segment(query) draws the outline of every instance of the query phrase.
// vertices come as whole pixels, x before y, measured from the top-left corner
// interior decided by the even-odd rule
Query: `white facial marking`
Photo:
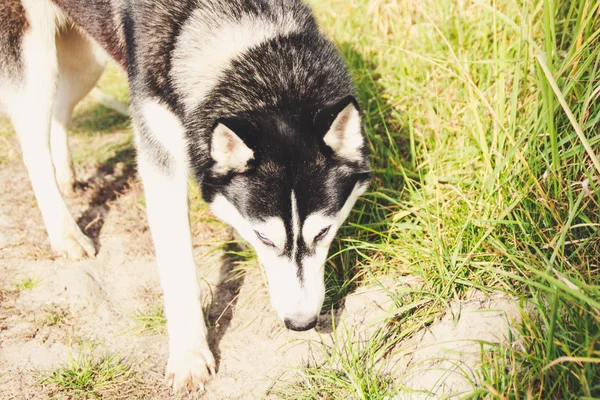
[[[280,252],[284,249],[286,241],[286,234],[285,227],[284,223],[282,219],[278,217],[269,217],[266,221],[259,223],[254,223],[254,230],[259,232],[273,243]]]
[[[328,216],[325,212],[321,211],[315,212],[309,215],[304,222],[302,230],[302,234],[305,241],[309,247],[313,245],[315,238],[324,228],[331,227],[323,239],[319,241],[318,245],[325,245],[328,247],[336,232],[348,216],[358,197],[363,194],[368,186],[368,183],[357,183],[343,206],[337,214],[333,216]]]
[[[210,204],[210,207],[214,215],[223,221],[235,228],[239,234],[246,238],[244,234],[247,229],[251,227],[251,223],[242,216],[234,205],[225,198],[226,197],[218,193]]]
[[[363,182],[361,183],[356,183],[356,184],[352,191],[341,210],[337,213],[336,217],[338,228],[345,221],[352,209],[359,196],[361,196],[366,190],[369,184],[368,182]]]
[[[317,212],[308,216],[305,221],[302,230],[303,238],[309,247],[315,243],[316,236],[324,229],[331,226],[329,231],[321,241],[319,241],[319,244],[329,244],[334,235],[338,227],[336,218],[328,216],[321,212]]]
[[[216,195],[210,205],[211,209],[216,216],[235,228],[239,234],[253,246],[267,275],[272,306],[277,312],[281,320],[292,318],[297,321],[307,319],[298,323],[308,322],[318,314],[322,305],[325,291],[323,273],[323,263],[327,254],[327,248],[323,249],[319,256],[322,260],[321,264],[310,260],[307,266],[303,270],[303,283],[298,278],[298,267],[296,261],[281,255],[287,237],[283,220],[278,217],[272,217],[265,221],[253,221],[243,217],[234,205],[221,195]],[[294,231],[293,236],[297,238],[300,233],[299,219],[295,194],[292,193],[292,224]],[[275,244],[277,248],[270,247],[261,242],[255,234],[255,230],[261,232]]]
[[[218,124],[213,133],[211,149],[211,157],[215,160],[216,164],[213,169],[218,174],[225,174],[231,171],[242,172],[246,169],[247,163],[254,157],[254,153],[233,131],[223,124]]]
[[[360,162],[363,158],[361,151],[364,143],[364,140],[361,129],[361,120],[360,115],[354,104],[351,103],[341,111],[332,124],[329,130],[323,138],[324,142],[340,157],[350,161]]]
[[[293,240],[292,245],[292,255],[291,259],[295,264],[297,250],[298,236],[300,232],[300,226],[297,205],[296,197],[294,192],[292,189],[291,194],[291,200],[292,222],[292,236]]]
[[[174,51],[173,62],[173,76],[175,84],[185,94],[184,102],[187,110],[191,109],[201,102],[209,92],[218,82],[221,77],[221,73],[227,69],[233,59],[250,49],[266,41],[279,35],[286,35],[298,29],[297,25],[291,15],[283,16],[280,20],[275,22],[259,18],[243,17],[240,21],[227,20],[225,15],[222,20],[215,20],[215,14],[203,7],[199,7],[188,20],[182,29]]]
[[[210,208],[215,216],[232,226],[237,232],[257,250],[264,248],[266,250],[279,253],[285,247],[286,236],[285,227],[282,219],[278,217],[273,217],[269,218],[265,221],[255,221],[249,220],[243,217],[238,210],[235,205],[230,202],[222,195],[218,194],[210,204]],[[261,242],[256,236],[255,231],[259,232],[272,241],[279,250],[268,247]]]

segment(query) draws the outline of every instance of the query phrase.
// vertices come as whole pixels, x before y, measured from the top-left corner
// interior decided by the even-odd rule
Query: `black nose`
[[[311,329],[315,327],[317,323],[317,318],[315,317],[307,323],[300,323],[287,318],[284,319],[284,323],[287,329],[289,329],[295,331],[306,331]]]

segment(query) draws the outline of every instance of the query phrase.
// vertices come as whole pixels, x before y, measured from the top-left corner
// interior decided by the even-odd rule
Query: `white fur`
[[[183,27],[174,51],[173,60],[173,75],[175,84],[182,92],[187,94],[184,100],[185,106],[188,111],[200,103],[221,78],[221,74],[230,64],[235,57],[273,37],[290,33],[297,29],[295,21],[291,18],[284,18],[276,24],[271,21],[254,18],[246,17],[239,21],[215,21],[215,15],[200,7],[194,13]]]
[[[350,161],[358,162],[362,160],[361,150],[364,144],[364,140],[361,129],[362,124],[359,112],[353,104],[350,104],[341,111],[332,124],[329,130],[323,138],[324,142],[340,157]]]
[[[94,42],[85,36],[83,32],[73,26],[66,26],[61,29],[60,34],[56,36],[59,76],[53,109],[51,127],[51,142],[52,158],[55,169],[56,178],[63,194],[72,194],[75,177],[68,146],[67,133],[73,110],[78,102],[92,89],[101,75],[108,58],[105,52]]]
[[[292,262],[296,261],[295,256],[296,258],[298,238],[300,233],[300,224],[296,197],[293,189],[291,192],[291,200],[292,232]]]
[[[238,233],[256,249],[265,248],[275,253],[281,253],[285,247],[286,241],[286,233],[284,224],[282,219],[276,216],[269,218],[265,221],[257,220],[250,220],[241,215],[235,205],[230,202],[222,195],[218,194],[210,204],[210,208],[215,216],[232,226]],[[264,245],[256,235],[255,230],[259,232],[265,236],[275,244],[276,248],[274,248]]]
[[[276,247],[281,251],[284,249],[286,242],[287,237],[285,227],[282,219],[278,217],[269,217],[266,221],[262,222],[257,222],[253,224],[254,229],[273,242]]]
[[[7,104],[10,117],[21,142],[24,162],[28,170],[31,182],[52,246],[58,252],[72,259],[82,258],[86,254],[92,256],[95,252],[93,242],[83,234],[68,210],[60,192],[55,175],[50,145],[50,130],[53,106],[58,78],[58,66],[55,34],[60,25],[64,23],[64,18],[58,9],[50,2],[35,0],[22,0],[30,26],[23,36],[22,49],[25,81],[9,95]],[[58,154],[59,158],[64,155]]]
[[[271,303],[281,320],[289,319],[297,325],[306,325],[319,314],[325,294],[324,279],[324,264],[327,254],[327,248],[322,249],[313,257],[303,260],[302,281],[298,276],[298,267],[296,262],[284,257],[280,257],[278,253],[265,248],[256,248],[258,256],[265,270],[268,279]]]
[[[329,237],[334,235],[338,227],[336,223],[338,218],[333,218],[320,212],[316,212],[308,216],[305,221],[302,228],[302,234],[304,239],[307,244],[312,245],[314,242],[316,237],[324,228],[331,227],[321,242],[326,242]]]
[[[269,228],[265,223],[260,221],[256,224],[252,221],[246,220],[239,212],[235,206],[222,195],[218,194],[209,205],[213,213],[213,214],[236,229],[238,233],[252,245],[258,244],[260,241],[256,236],[254,232],[255,228],[260,232]],[[285,243],[285,229],[280,218],[277,218],[279,226],[274,226],[270,228],[279,232],[282,228],[284,230],[283,234],[284,240],[282,247]]]
[[[218,124],[213,133],[211,148],[211,156],[216,162],[213,170],[218,174],[225,174],[231,171],[242,172],[246,169],[247,164],[254,156],[254,152],[246,146],[246,144],[231,130],[226,126],[222,124]]]
[[[144,185],[148,218],[155,246],[156,257],[163,291],[170,350],[170,356],[167,368],[167,377],[177,389],[204,383],[209,377],[210,372],[214,373],[215,363],[207,343],[199,286],[193,254],[188,211],[187,163],[185,157],[184,129],[178,118],[164,106],[152,100],[146,100],[141,107],[141,114],[149,134],[163,145],[175,161],[173,168],[168,175],[154,165],[152,158],[139,143],[138,166]]]
[[[210,205],[211,209],[215,215],[235,228],[240,235],[254,247],[261,263],[265,270],[269,284],[269,289],[272,305],[282,320],[289,318],[303,322],[308,322],[317,315],[322,305],[325,292],[322,267],[327,254],[327,247],[318,254],[318,260],[311,260],[308,266],[304,270],[302,282],[298,279],[298,270],[296,262],[287,257],[281,256],[286,237],[283,222],[280,217],[274,217],[266,222],[248,220],[241,215],[234,205],[221,195],[217,195]],[[267,231],[267,222],[274,222],[271,232],[279,238],[277,248],[266,246],[255,236],[254,229]],[[317,265],[321,259],[321,266]],[[268,238],[273,241],[273,237]]]
[[[343,206],[336,215],[330,216],[321,211],[315,212],[309,215],[305,220],[302,229],[303,238],[309,246],[314,243],[315,237],[325,228],[331,226],[325,237],[320,240],[317,244],[319,246],[328,246],[335,235],[335,233],[347,218],[358,197],[364,193],[368,186],[368,183],[357,183]]]
[[[336,222],[338,229],[346,219],[351,211],[354,205],[357,200],[366,190],[369,184],[368,181],[364,183],[357,183],[349,196],[341,210],[336,214]]]
[[[141,103],[141,115],[150,132],[146,132],[160,144],[173,158],[176,163],[180,164],[179,167],[186,171],[187,167],[187,146],[185,138],[185,131],[179,118],[172,113],[166,106],[153,99],[147,99]]]

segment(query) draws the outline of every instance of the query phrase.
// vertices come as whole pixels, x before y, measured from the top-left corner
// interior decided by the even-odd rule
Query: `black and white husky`
[[[0,7],[0,103],[10,117],[22,145],[23,156],[53,249],[72,259],[95,255],[94,244],[80,230],[67,208],[62,195],[73,190],[74,176],[67,143],[67,128],[74,106],[95,84],[110,56],[128,72],[140,176],[144,184],[148,213],[164,295],[170,350],[166,373],[175,389],[202,387],[216,367],[207,340],[192,249],[188,212],[188,176],[191,172],[201,185],[203,196],[215,214],[228,223],[253,246],[268,277],[272,305],[289,330],[313,329],[324,300],[324,265],[330,243],[360,194],[366,190],[370,175],[358,109],[350,76],[332,44],[320,34],[309,8],[299,0],[2,0]]]

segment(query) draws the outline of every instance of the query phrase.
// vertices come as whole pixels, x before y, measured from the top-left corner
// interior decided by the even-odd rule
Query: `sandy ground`
[[[143,203],[142,189],[133,169],[120,162],[92,166],[78,171],[80,182],[75,198],[67,200],[80,225],[94,240],[99,250],[96,259],[74,262],[58,258],[52,254],[14,136],[1,138],[6,156],[0,168],[0,399],[20,399],[67,398],[51,384],[39,382],[44,374],[85,355],[114,355],[132,364],[136,375],[105,394],[104,398],[171,398],[169,390],[163,383],[163,373],[167,358],[167,339],[163,332],[140,332],[134,316],[141,311],[161,308],[161,294]],[[322,316],[317,331],[298,333],[285,330],[270,308],[264,280],[258,267],[247,268],[241,276],[233,270],[231,260],[218,247],[231,236],[229,230],[219,223],[193,225],[195,254],[209,315],[210,344],[218,362],[218,373],[207,389],[206,399],[248,399],[271,398],[282,385],[295,379],[294,367],[305,365],[306,360],[317,357],[310,340],[332,342],[330,316]],[[429,391],[435,395],[400,394],[398,398],[436,398],[435,394],[466,391],[473,387],[470,380],[458,377],[456,366],[462,364],[472,376],[479,360],[480,344],[467,339],[501,341],[508,331],[510,318],[519,318],[513,303],[506,299],[487,299],[477,295],[457,305],[426,330],[399,346],[387,362],[386,369],[403,387]],[[395,307],[385,289],[373,287],[360,289],[346,298],[345,307],[336,314],[337,322],[351,327],[363,337]],[[390,290],[414,283],[389,278],[385,282]],[[482,309],[497,310],[489,313],[474,312]],[[30,287],[18,286],[31,279]]]

